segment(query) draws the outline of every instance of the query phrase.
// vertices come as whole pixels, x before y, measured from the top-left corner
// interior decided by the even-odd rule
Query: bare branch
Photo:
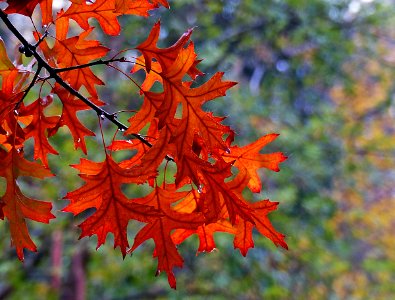
[[[35,73],[33,78],[26,90],[25,90],[23,95],[21,99],[15,104],[14,110],[18,110],[21,104],[24,100],[31,89],[35,84],[40,72],[42,68],[43,67],[39,65],[36,72]]]
[[[54,68],[54,71],[57,73],[80,69],[97,65],[108,65],[109,63],[116,62],[128,62],[123,56],[122,58],[114,59],[103,60],[101,59],[90,63],[79,65],[63,68]]]

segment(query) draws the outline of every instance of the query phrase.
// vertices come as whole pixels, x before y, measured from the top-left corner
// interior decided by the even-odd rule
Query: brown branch
[[[43,67],[39,65],[36,72],[35,73],[33,78],[26,90],[25,90],[23,95],[21,99],[15,104],[14,110],[18,110],[21,104],[24,100],[31,89],[35,84],[40,72],[42,68]]]
[[[32,54],[37,61],[38,67],[36,74],[43,68],[46,69],[50,76],[54,80],[71,94],[76,97],[82,101],[90,107],[102,118],[106,118],[107,119],[117,126],[120,131],[125,131],[129,128],[117,119],[116,114],[112,114],[106,111],[95,104],[72,87],[61,78],[57,73],[73,69],[80,68],[77,66],[71,67],[69,68],[57,69],[50,66],[45,59],[40,56],[36,49],[36,45],[33,45],[28,42],[11,22],[8,18],[8,15],[4,11],[0,9],[0,17],[4,23],[7,27],[22,44],[24,53],[29,55]],[[152,147],[153,145],[145,139],[139,134],[133,132],[132,136],[139,140],[147,146]],[[102,60],[98,60],[100,61],[90,63],[92,65],[105,64],[106,61]],[[175,161],[172,157],[166,155],[166,160],[171,161]],[[120,61],[123,59],[121,57],[120,59],[114,60],[115,61]],[[90,64],[80,65],[86,67]],[[29,91],[31,87],[27,89]]]
[[[107,65],[112,62],[128,62],[123,56],[122,58],[114,59],[116,58],[106,60],[102,60],[102,59],[89,63],[80,65],[62,68],[54,68],[54,71],[57,73],[80,69],[97,65]]]

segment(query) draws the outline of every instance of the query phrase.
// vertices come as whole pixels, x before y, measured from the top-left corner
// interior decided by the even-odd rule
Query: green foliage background
[[[255,235],[256,245],[245,258],[233,249],[231,236],[216,234],[218,250],[196,256],[197,239],[192,239],[179,248],[186,261],[184,268],[177,271],[177,291],[170,290],[165,274],[155,278],[156,261],[151,258],[152,244],[145,245],[134,255],[123,260],[118,250],[112,250],[111,241],[95,252],[95,237],[77,242],[79,232],[76,226],[82,219],[59,213],[51,225],[29,224],[40,252],[26,254],[25,264],[20,263],[9,243],[7,225],[1,222],[0,296],[9,299],[73,299],[72,294],[80,284],[87,299],[255,299],[392,299],[395,295],[394,231],[395,185],[394,162],[394,75],[395,59],[387,56],[395,51],[394,8],[391,1],[334,0],[286,1],[252,0],[204,1],[170,0],[171,10],[159,9],[148,19],[122,17],[123,35],[104,42],[109,48],[118,49],[135,46],[147,36],[150,26],[160,18],[162,26],[161,46],[169,46],[188,28],[194,27],[193,39],[199,56],[204,59],[200,69],[209,76],[217,71],[226,71],[226,78],[240,82],[226,97],[207,107],[218,115],[228,115],[227,122],[238,132],[237,144],[244,145],[267,133],[276,132],[282,134],[267,151],[283,151],[289,156],[280,173],[262,172],[264,191],[256,199],[269,198],[280,203],[279,210],[270,215],[279,231],[286,234],[290,250],[277,249],[263,237]],[[24,183],[25,190],[41,199],[52,199],[57,211],[66,205],[61,199],[67,191],[77,188],[81,183],[73,170],[64,166],[77,162],[83,153],[74,150],[70,137],[65,133],[50,140],[61,156],[51,158],[50,163],[58,176],[44,182]],[[109,103],[110,110],[138,109],[141,102],[135,88],[120,75],[110,70],[103,70],[101,77],[109,84],[100,89],[102,99]],[[104,153],[99,140],[88,139],[89,158],[100,160]],[[95,113],[81,113],[85,123],[94,130],[96,120]],[[145,194],[145,187],[139,187],[129,192],[136,196]],[[115,130],[109,123],[105,130],[110,141]],[[378,85],[382,99],[368,93]],[[60,265],[54,259],[55,248],[61,255]],[[372,133],[370,125],[378,120],[378,129]],[[130,224],[131,233],[139,225]],[[333,92],[340,86],[344,93]],[[372,72],[372,62],[377,66]]]

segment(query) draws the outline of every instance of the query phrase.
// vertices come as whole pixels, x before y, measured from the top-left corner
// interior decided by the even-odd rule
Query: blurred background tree
[[[206,107],[218,114],[230,115],[227,121],[239,134],[237,141],[241,146],[266,133],[277,132],[282,134],[271,149],[285,151],[289,158],[279,174],[272,174],[264,179],[265,185],[259,199],[268,198],[281,203],[279,210],[271,215],[276,227],[288,237],[289,251],[278,250],[266,239],[257,235],[255,246],[245,258],[233,250],[231,236],[216,234],[218,250],[196,257],[197,238],[181,246],[186,265],[177,273],[178,291],[169,290],[165,276],[154,277],[156,263],[151,257],[152,245],[143,246],[136,254],[123,260],[118,250],[114,251],[109,243],[95,252],[95,238],[76,242],[79,233],[70,215],[57,213],[58,218],[48,226],[31,224],[40,253],[27,253],[25,263],[21,264],[10,247],[4,223],[0,224],[2,256],[0,266],[0,298],[17,299],[75,299],[79,296],[91,299],[150,299],[154,298],[197,299],[390,299],[395,296],[395,229],[394,225],[395,197],[395,80],[395,10],[392,1],[352,0],[312,0],[308,1],[244,0],[211,1],[199,0],[170,0],[171,10],[159,9],[148,19],[122,17],[123,35],[103,42],[114,50],[135,46],[146,37],[148,28],[160,18],[162,25],[161,42],[163,46],[172,44],[187,28],[194,27],[193,39],[202,62],[200,67],[208,76],[218,70],[224,70],[228,79],[240,82],[228,96]],[[70,181],[69,169],[60,166],[77,162],[82,154],[73,150],[72,141],[59,137],[50,140],[64,154],[49,161],[59,175],[36,188],[27,182],[31,194],[45,195],[44,199],[53,199],[57,210],[65,206],[62,196],[82,183]],[[103,69],[102,78],[111,78],[110,84],[101,89],[101,98],[115,109],[138,109],[141,103],[135,87],[111,69]],[[96,148],[97,141],[90,138],[88,148]],[[103,152],[90,151],[90,158],[94,159]],[[144,194],[144,189],[137,187],[134,193]],[[1,35],[6,37],[6,31],[1,29]],[[110,124],[106,130],[114,132]]]

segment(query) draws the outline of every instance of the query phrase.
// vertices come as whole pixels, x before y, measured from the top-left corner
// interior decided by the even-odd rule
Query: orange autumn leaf
[[[165,7],[166,8],[170,8],[169,3],[168,4],[167,0],[150,0],[150,2],[151,2],[157,6],[161,5]]]
[[[4,42],[0,36],[0,74],[2,83],[0,93],[3,93],[5,97],[16,99],[22,94],[21,87],[25,82],[28,77],[28,72],[26,72],[25,67],[20,65],[15,66],[11,61],[7,53],[6,48]],[[1,111],[6,110],[5,106],[9,106],[9,103],[3,103],[0,107],[0,121],[1,119]]]
[[[92,27],[78,36],[62,39],[58,39],[52,49],[45,49],[48,59],[52,59],[56,61],[57,67],[62,68],[76,66],[86,64],[93,60],[101,58],[106,55],[109,49],[101,45],[99,41],[95,40],[88,40],[87,37],[93,29]],[[80,68],[69,70],[59,73],[60,77],[70,84],[74,89],[79,90],[83,86],[87,89],[90,95],[96,98],[98,97],[95,85],[104,85],[104,82],[95,75],[90,68]],[[64,36],[63,32],[57,32],[60,36]],[[61,28],[57,27],[57,29],[64,30],[68,28]],[[43,42],[41,47],[45,47]]]
[[[48,131],[56,126],[59,118],[58,116],[47,117],[44,113],[45,108],[52,103],[52,97],[47,97],[42,99],[38,99],[34,102],[26,107],[22,108],[19,114],[21,116],[32,116],[32,120],[29,124],[24,130],[26,139],[33,137],[34,141],[34,159],[40,159],[44,166],[48,167],[48,162],[47,155],[52,154],[57,155],[58,153],[50,144],[48,140]]]
[[[42,15],[43,24],[48,25],[52,20],[52,0],[6,0],[9,5],[5,11],[5,12],[10,14],[15,13],[21,14],[29,17],[32,16],[34,10],[38,3],[40,4]]]
[[[184,229],[195,229],[204,222],[204,216],[200,213],[181,213],[171,208],[171,204],[185,197],[189,193],[183,192],[174,192],[171,187],[169,191],[160,187],[156,187],[148,196],[134,200],[137,204],[153,206],[164,215],[159,218],[155,219],[140,230],[137,234],[133,245],[130,251],[132,252],[144,242],[149,239],[153,239],[155,243],[155,249],[154,256],[158,258],[157,276],[162,270],[167,273],[169,285],[174,289],[176,286],[176,280],[173,271],[173,267],[183,267],[183,260],[178,251],[171,237],[171,232],[175,229],[183,228]]]
[[[147,72],[149,73],[151,69],[152,59],[156,59],[164,71],[170,71],[171,66],[176,59],[181,49],[185,47],[189,40],[193,30],[189,30],[182,35],[178,40],[178,41],[171,46],[167,48],[158,48],[157,43],[159,39],[160,29],[160,22],[157,22],[152,29],[149,35],[146,40],[135,48],[141,52],[142,52],[145,61],[146,67]],[[197,75],[202,75],[202,73],[197,69],[195,63],[192,69],[188,71],[192,79],[195,79]]]
[[[115,12],[117,12],[123,14],[129,14],[147,17],[149,16],[149,11],[150,11],[158,7],[158,5],[155,5],[151,3],[147,0],[115,0]]]
[[[18,70],[10,60],[7,54],[4,42],[0,36],[0,75],[2,78],[2,89],[1,87],[2,92],[6,94],[10,94],[13,92],[14,86],[14,82],[16,78],[18,75]]]
[[[84,30],[88,30],[90,27],[88,20],[91,18],[96,18],[104,32],[109,35],[119,35],[121,28],[117,18],[123,14],[128,14],[149,17],[149,11],[159,6],[151,3],[147,0],[97,0],[93,3],[88,3],[84,1],[78,3],[74,3],[64,12],[59,15],[58,19],[63,18],[67,20],[72,19],[78,23]]]
[[[261,181],[256,171],[261,168],[266,168],[276,172],[278,172],[280,163],[288,158],[281,152],[266,154],[260,154],[259,151],[269,143],[277,138],[279,134],[270,134],[262,137],[253,143],[243,147],[235,146],[231,147],[229,153],[223,153],[222,156],[226,162],[230,162],[234,161],[234,165],[240,170],[240,176],[244,176],[246,172],[250,178],[247,186],[254,192],[260,192],[261,188]]]
[[[225,95],[226,91],[236,83],[228,81],[222,81],[223,73],[216,73],[207,83],[195,88],[191,88],[189,83],[182,80],[187,73],[194,78],[202,73],[196,69],[197,59],[192,42],[187,45],[191,32],[187,32],[172,47],[161,49],[156,47],[160,26],[157,22],[146,41],[137,47],[143,54],[144,60],[140,57],[133,72],[141,69],[141,65],[146,65],[147,78],[144,83],[146,87],[152,87],[152,82],[158,80],[162,82],[164,91],[160,93],[152,93],[143,90],[144,102],[139,112],[129,120],[131,125],[126,134],[143,127],[155,117],[159,119],[159,130],[165,126],[171,131],[170,143],[174,144],[180,157],[189,151],[193,144],[195,134],[202,136],[209,151],[214,151],[218,148],[226,150],[227,146],[222,137],[231,133],[230,128],[221,124],[222,118],[216,118],[212,114],[202,110],[202,105],[211,100]],[[181,122],[175,118],[176,109],[181,103],[183,108]],[[151,64],[151,59],[158,61]]]
[[[88,22],[89,18],[93,17],[97,19],[102,28],[104,32],[111,35],[118,35],[121,29],[119,24],[117,20],[118,13],[115,13],[115,5],[114,1],[100,0],[96,0],[93,4],[89,4],[84,1],[80,4],[73,3],[67,10],[59,15],[58,19],[64,18],[67,23],[69,19],[73,19],[75,21],[85,30],[89,30],[90,26]]]
[[[214,233],[219,232],[225,232],[235,234],[236,232],[234,228],[229,221],[225,220],[220,220],[215,223],[211,223],[207,225],[203,225],[199,226],[196,230],[186,229],[179,229],[175,231],[172,235],[173,242],[176,244],[180,244],[192,235],[197,233],[199,240],[199,246],[197,251],[198,253],[203,252],[210,252],[216,249],[216,245],[214,239]]]
[[[40,48],[51,67],[59,69],[73,67],[86,64],[96,59],[101,58],[107,54],[109,49],[101,45],[100,41],[94,40],[88,40],[87,38],[94,28],[91,28],[81,33],[80,35],[67,38],[67,34],[69,27],[67,21],[66,23],[59,20],[56,24],[56,41],[53,47],[51,49],[45,40],[39,44]],[[97,98],[97,93],[95,85],[104,85],[103,81],[97,77],[89,67],[83,68],[77,68],[79,67],[57,73],[63,80],[70,84],[73,89],[78,91],[83,85],[92,96]],[[40,37],[35,33],[34,35],[37,40]]]
[[[254,244],[252,235],[252,231],[254,227],[264,236],[268,237],[276,246],[280,246],[284,248],[284,249],[288,249],[288,246],[285,241],[285,235],[282,234],[276,231],[270,221],[266,215],[277,208],[278,202],[272,202],[268,200],[263,200],[252,204],[252,210],[253,208],[252,216],[254,224],[248,221],[241,219],[237,220],[236,231],[234,241],[234,245],[235,249],[239,249],[242,255],[246,256],[249,249],[254,247]]]
[[[52,176],[50,171],[37,163],[27,161],[18,151],[13,148],[7,153],[0,151],[0,177],[5,178],[7,184],[5,194],[1,197],[2,209],[2,213],[7,219],[9,223],[12,243],[16,248],[17,254],[20,260],[24,259],[23,249],[27,249],[31,251],[37,251],[35,244],[31,239],[27,228],[26,219],[30,219],[38,222],[49,223],[49,220],[55,217],[51,212],[52,207],[52,203],[36,200],[28,197],[23,194],[20,189],[17,180],[20,176],[28,176],[42,179],[46,177]]]
[[[81,159],[80,164],[72,166],[80,171],[80,177],[87,183],[73,192],[68,192],[64,198],[70,200],[70,204],[62,210],[65,212],[70,212],[77,215],[89,209],[93,208],[97,210],[82,223],[79,226],[82,231],[80,237],[91,236],[95,234],[98,236],[97,248],[104,244],[108,233],[113,233],[114,237],[114,247],[119,247],[124,257],[129,246],[127,235],[127,226],[130,220],[137,220],[143,222],[147,222],[154,216],[160,214],[150,206],[146,205],[142,205],[137,202],[127,198],[121,190],[121,184],[126,183],[143,183],[152,174],[146,174],[141,168],[125,169],[121,168],[110,156],[106,156],[105,162],[97,163],[85,159]]]
[[[276,231],[267,215],[277,208],[277,202],[263,200],[255,203],[243,193],[248,187],[253,192],[260,192],[261,184],[257,171],[264,167],[278,172],[279,164],[287,158],[281,153],[260,154],[261,149],[276,138],[276,134],[267,135],[244,147],[232,145],[235,133],[230,126],[222,124],[226,119],[202,108],[205,104],[225,95],[237,83],[224,79],[223,72],[216,72],[206,80],[197,78],[204,75],[197,67],[201,61],[195,52],[195,44],[191,41],[192,29],[186,32],[171,46],[159,49],[160,23],[154,25],[146,40],[134,48],[142,53],[133,62],[128,58],[127,49],[112,51],[111,57],[105,57],[112,49],[103,46],[98,39],[104,34],[116,35],[122,32],[118,17],[125,14],[148,16],[151,9],[170,6],[166,0],[102,0],[90,1],[72,0],[65,10],[56,11],[57,18],[52,20],[52,0],[19,1],[9,0],[7,10],[30,16],[37,5],[41,6],[42,24],[55,23],[42,30],[38,29],[33,34],[37,44],[31,44],[12,29],[5,13],[1,9],[0,17],[23,46],[19,53],[30,58],[29,66],[14,65],[9,58],[4,43],[0,41],[0,74],[2,82],[0,99],[0,175],[6,179],[7,191],[0,200],[0,218],[6,218],[10,223],[11,238],[19,256],[23,259],[23,249],[37,250],[27,233],[25,218],[46,222],[52,217],[50,204],[28,198],[22,194],[16,182],[20,175],[42,178],[52,174],[44,167],[48,165],[47,154],[57,154],[47,138],[58,135],[61,127],[66,126],[74,142],[74,148],[89,153],[85,137],[96,135],[82,122],[83,111],[91,110],[96,112],[102,138],[94,139],[102,144],[94,150],[103,149],[105,157],[102,163],[83,158],[74,167],[84,182],[82,186],[64,196],[70,203],[62,210],[77,215],[84,214],[80,238],[97,235],[97,249],[107,241],[108,234],[113,234],[114,248],[118,247],[124,257],[152,238],[155,245],[153,256],[158,259],[157,273],[166,272],[170,287],[176,288],[174,269],[183,267],[183,259],[176,246],[195,234],[199,237],[198,252],[210,252],[216,248],[214,237],[218,231],[234,235],[234,247],[244,255],[254,246],[252,232],[254,228],[278,246],[287,248],[284,235]],[[94,73],[97,65],[110,68],[128,78],[143,99],[140,109],[104,110],[95,86],[106,84]],[[145,184],[150,191],[145,197],[125,196],[124,187]],[[22,154],[28,138],[33,138],[35,163],[27,162]],[[128,223],[135,221],[146,223],[136,234],[131,249]],[[106,144],[109,121],[117,126],[111,144]],[[120,122],[120,112],[127,114],[129,127]],[[133,78],[136,72],[145,72],[145,79],[140,82],[139,77]],[[136,99],[126,93],[123,97],[126,104]],[[31,104],[29,96],[32,90],[38,95]],[[90,26],[92,20],[97,21],[99,29]],[[107,102],[114,105],[115,97]],[[121,137],[117,136],[118,131],[124,132]],[[104,99],[109,93],[102,93]]]
[[[94,133],[83,125],[80,121],[77,116],[78,111],[86,110],[90,109],[89,106],[80,101],[73,96],[68,92],[57,85],[56,85],[53,91],[59,98],[62,103],[62,113],[57,123],[54,127],[49,130],[49,135],[51,136],[55,134],[60,127],[64,126],[68,127],[73,137],[75,149],[80,148],[87,155],[87,150],[85,140],[85,136],[94,136]],[[92,99],[92,102],[99,106],[105,104],[97,99]]]

